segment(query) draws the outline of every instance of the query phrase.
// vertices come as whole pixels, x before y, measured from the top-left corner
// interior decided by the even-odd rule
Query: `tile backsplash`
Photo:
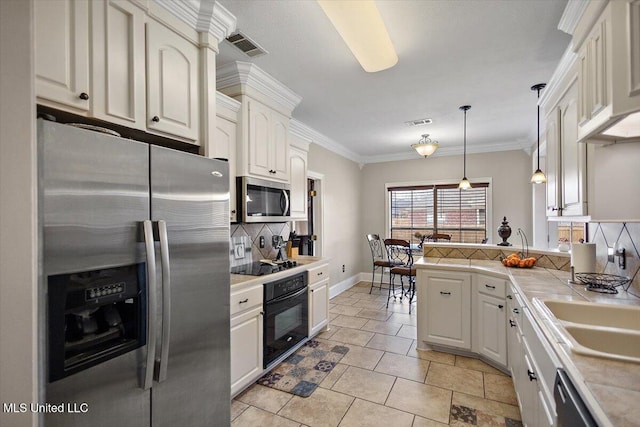
[[[230,232],[232,243],[235,238],[242,238],[243,242],[251,243],[250,247],[251,261],[257,261],[261,259],[274,259],[277,254],[277,250],[272,247],[272,236],[277,235],[282,236],[285,241],[288,240],[291,228],[289,223],[241,223],[237,224],[232,224],[230,228]],[[260,237],[263,235],[265,244],[264,248],[260,248]],[[233,260],[233,253],[231,255]],[[233,244],[230,246],[233,248]]]
[[[589,223],[589,241],[596,244],[596,256],[597,272],[611,274],[628,277],[632,279],[632,283],[628,291],[634,295],[640,297],[640,253],[638,249],[640,248],[640,223]],[[613,248],[614,251],[624,248],[626,267],[623,269],[618,266],[618,259],[617,255],[612,262],[608,260],[607,248]]]

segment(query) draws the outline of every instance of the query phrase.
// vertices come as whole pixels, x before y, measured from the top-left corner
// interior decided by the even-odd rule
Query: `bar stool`
[[[409,297],[409,314],[411,314],[411,307],[415,294],[415,289],[416,267],[413,266],[414,262],[412,248],[408,241],[401,239],[385,239],[384,242],[389,258],[389,262],[393,264],[390,270],[389,293],[388,292],[387,306],[392,295],[395,300],[398,295],[395,290],[395,277],[400,275],[401,288],[399,297],[401,301],[404,296]],[[406,277],[408,281],[408,287],[406,292],[404,288],[404,278]]]

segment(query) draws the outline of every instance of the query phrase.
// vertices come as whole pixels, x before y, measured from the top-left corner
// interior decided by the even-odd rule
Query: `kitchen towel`
[[[574,268],[574,273],[594,273],[596,268],[596,243],[573,243],[571,251],[571,263]]]

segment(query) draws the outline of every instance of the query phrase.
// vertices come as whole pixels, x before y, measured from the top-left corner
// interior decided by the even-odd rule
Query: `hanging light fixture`
[[[417,151],[419,155],[424,156],[425,158],[432,154],[436,151],[439,146],[437,141],[433,141],[429,138],[429,134],[423,134],[421,139],[416,143],[410,146]]]
[[[533,174],[531,178],[531,183],[539,184],[547,182],[547,178],[540,168],[540,107],[538,102],[537,109],[537,169]],[[540,95],[540,91],[547,86],[544,82],[533,86],[531,88],[532,91],[537,91],[537,96],[539,101]]]
[[[470,183],[466,176],[466,117],[467,111],[472,107],[468,105],[459,107],[459,109],[464,111],[464,140],[463,163],[463,177],[459,184],[458,188],[462,190],[466,190],[472,188]]]

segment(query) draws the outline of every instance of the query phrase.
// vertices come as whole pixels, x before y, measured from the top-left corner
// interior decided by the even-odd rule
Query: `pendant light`
[[[467,111],[472,107],[468,105],[459,107],[459,109],[464,111],[464,140],[463,163],[463,177],[459,184],[458,188],[461,190],[466,190],[472,188],[472,187],[466,176],[466,117]]]
[[[429,138],[429,134],[423,134],[421,139],[415,144],[410,146],[417,151],[421,156],[427,157],[435,152],[439,146],[437,141],[433,141]]]
[[[545,175],[540,168],[540,107],[538,102],[537,109],[537,169],[533,174],[531,178],[531,183],[537,184],[546,183],[547,179]],[[540,91],[547,86],[544,82],[533,86],[531,88],[532,91],[537,91],[537,97],[539,101],[540,95]]]

